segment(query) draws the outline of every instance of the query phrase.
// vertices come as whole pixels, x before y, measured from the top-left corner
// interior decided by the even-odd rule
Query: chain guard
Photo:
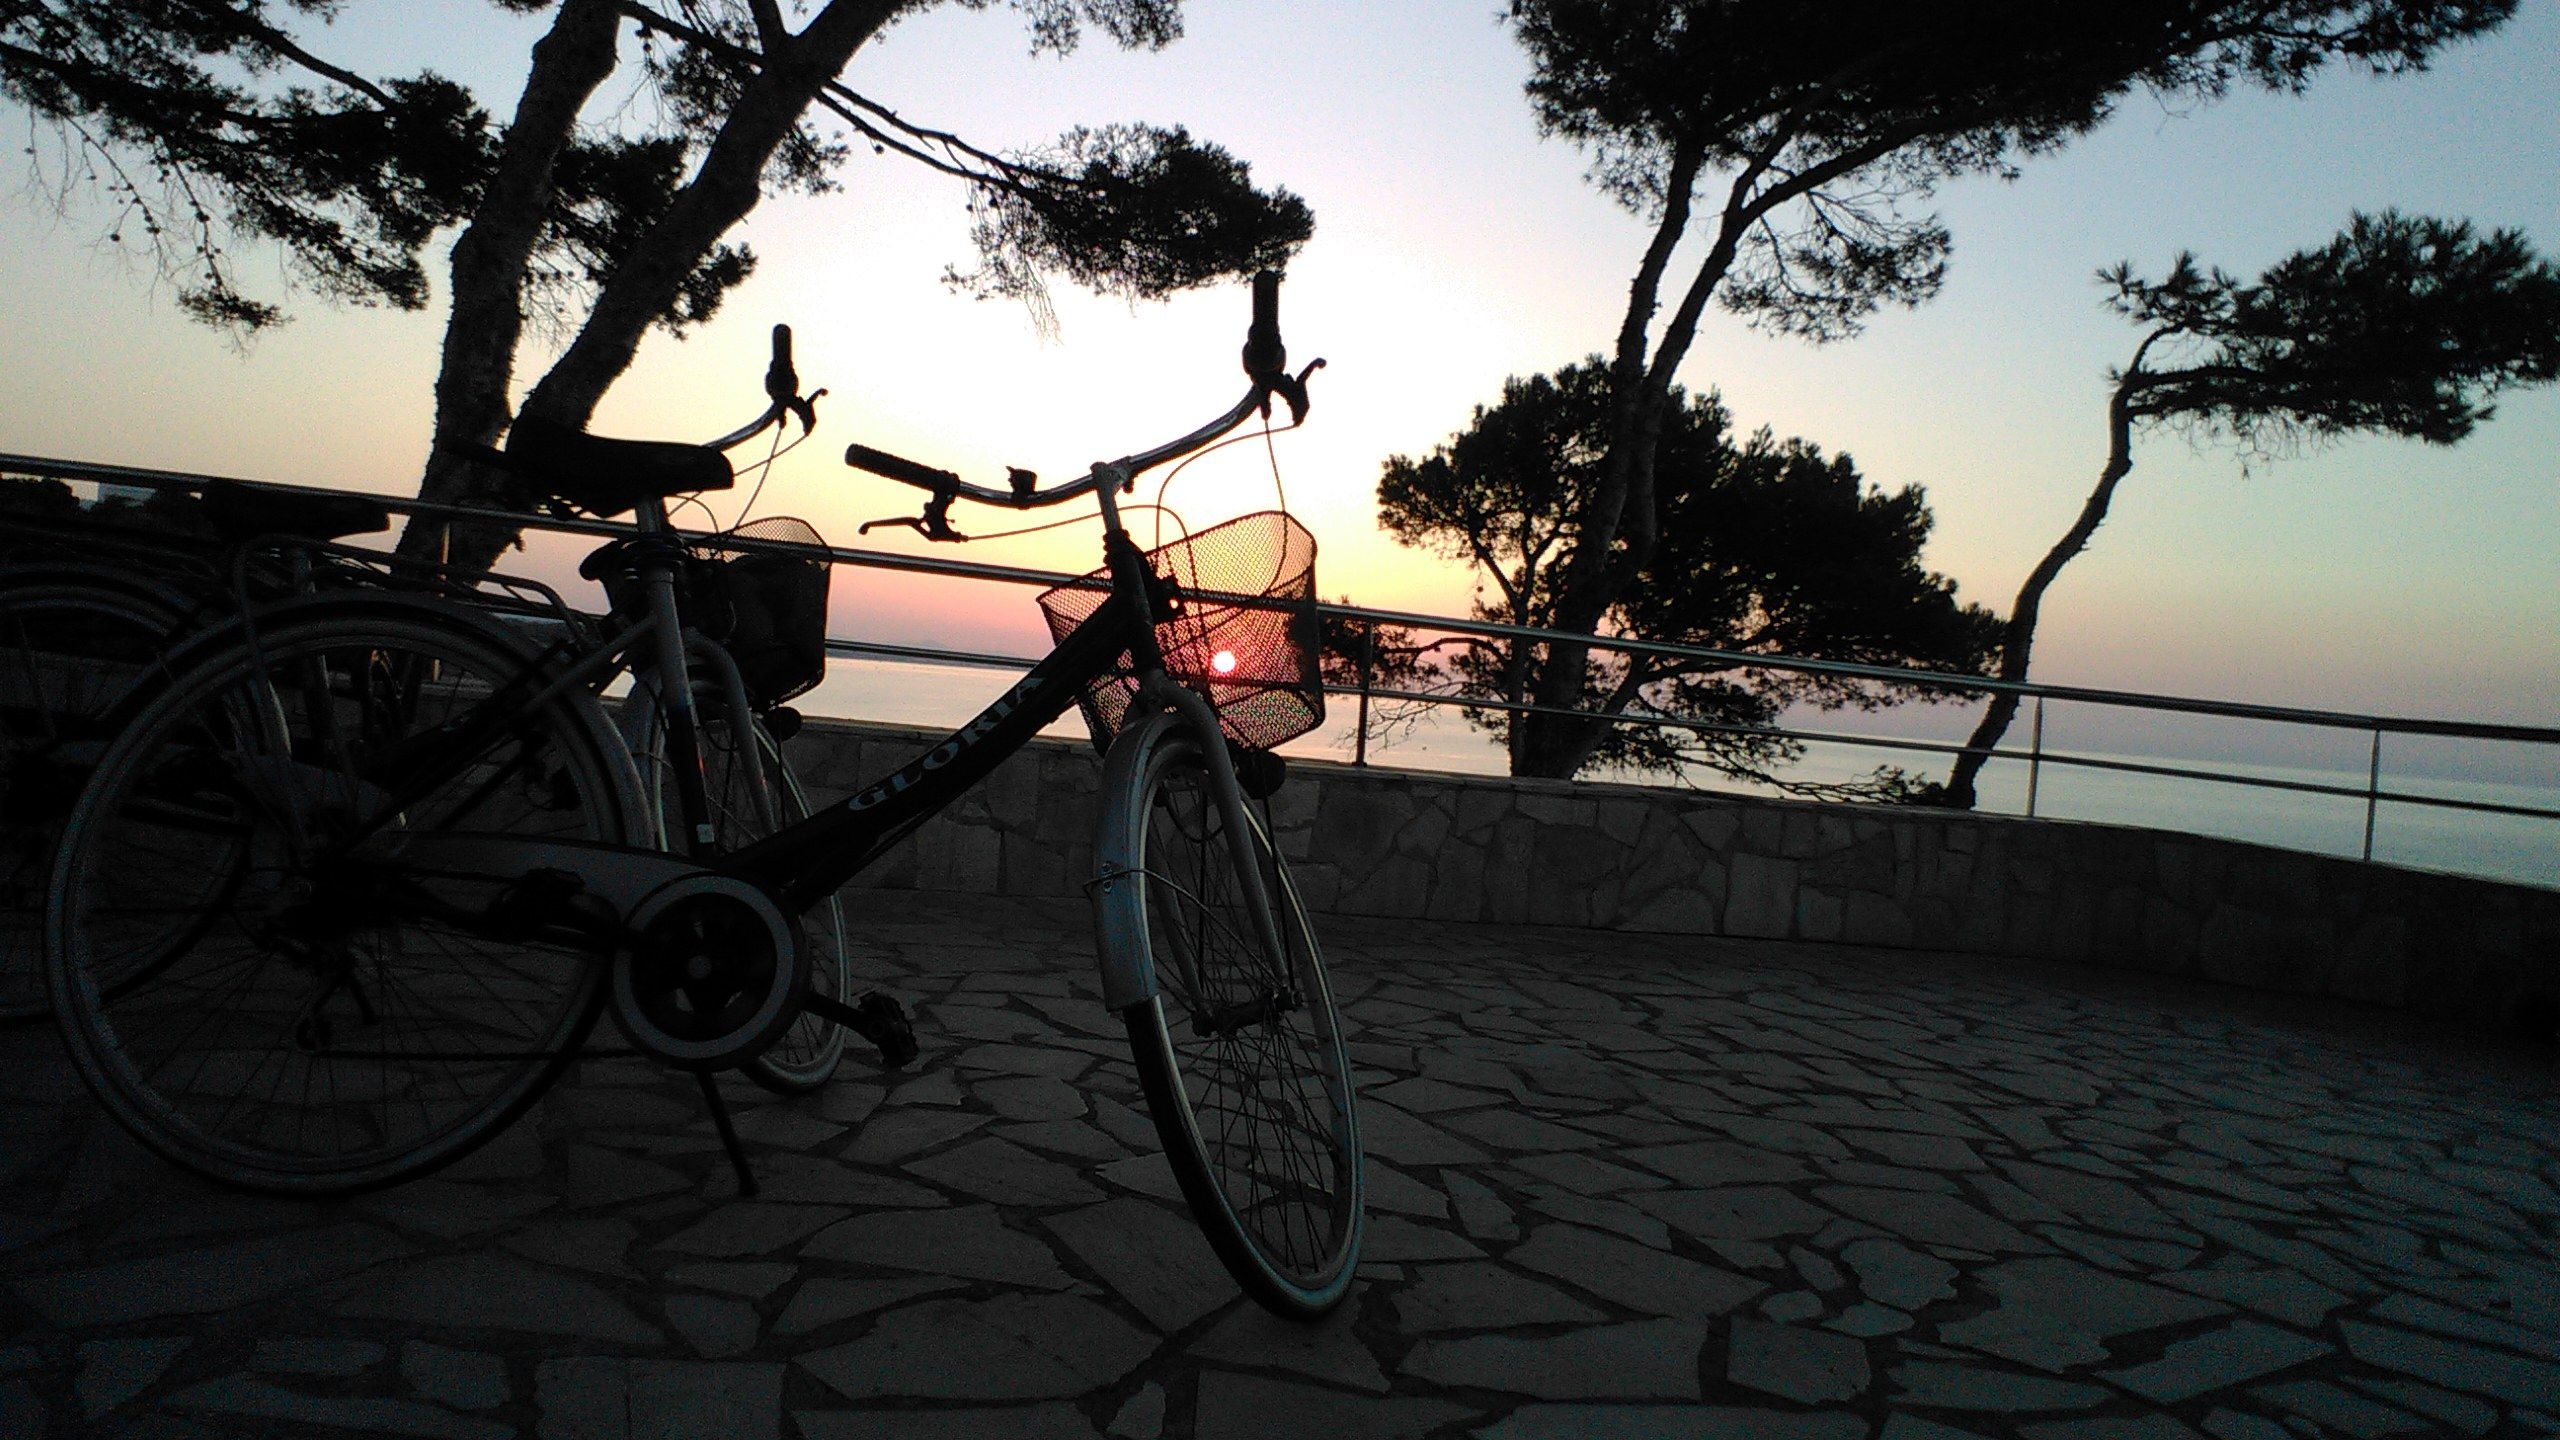
[[[790,1028],[809,989],[809,956],[793,925],[764,892],[734,878],[696,874],[669,883],[648,896],[631,915],[629,942],[614,955],[610,998],[615,1022],[636,1048],[680,1068],[705,1071],[734,1067],[764,1052]]]

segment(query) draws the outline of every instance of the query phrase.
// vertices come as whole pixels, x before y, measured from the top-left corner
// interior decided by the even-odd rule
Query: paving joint
[[[2502,1049],[2390,1015],[2144,977],[1815,944],[1337,917],[1321,927],[1361,1065],[1373,1198],[1371,1246],[1351,1301],[1322,1325],[1289,1327],[1243,1302],[1185,1217],[1093,976],[1087,909],[1075,902],[880,893],[859,959],[917,1012],[923,1059],[898,1075],[853,1060],[827,1093],[790,1101],[729,1084],[766,1192],[742,1201],[686,1076],[627,1059],[584,1061],[512,1131],[440,1176],[342,1203],[281,1202],[207,1187],[144,1153],[80,1092],[57,1042],[40,1029],[0,1033],[0,1436],[364,1435],[598,1437],[1374,1437],[1750,1436],[1906,1440],[2550,1434],[2560,1430],[2560,1153],[2551,1052]]]

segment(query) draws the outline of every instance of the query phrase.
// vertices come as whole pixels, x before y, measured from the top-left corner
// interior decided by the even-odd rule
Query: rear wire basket
[[[786,701],[814,688],[825,675],[827,602],[832,567],[828,559],[731,548],[721,542],[739,540],[825,547],[813,527],[798,518],[774,517],[745,524],[695,547],[698,556],[713,563],[695,574],[693,585],[700,617],[696,623],[724,646],[737,664],[753,701],[761,708]]]
[[[1315,538],[1288,514],[1274,511],[1245,515],[1148,552],[1151,566],[1174,590],[1175,603],[1154,628],[1170,676],[1208,698],[1229,738],[1249,748],[1269,749],[1318,727],[1326,713],[1320,671],[1320,626],[1314,607]],[[1089,686],[1080,703],[1097,746],[1106,749],[1127,716],[1137,688],[1133,658],[1124,652],[1109,673]],[[1061,641],[1111,596],[1107,569],[1043,593],[1039,600],[1055,640]],[[1252,607],[1221,596],[1260,597],[1278,603]]]

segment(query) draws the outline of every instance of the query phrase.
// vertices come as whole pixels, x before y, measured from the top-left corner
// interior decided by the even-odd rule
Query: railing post
[[[1363,625],[1359,672],[1358,719],[1355,747],[1354,766],[1365,767],[1369,728],[1372,674],[1376,633],[1374,625]]]
[[[2037,695],[2031,725],[2031,746],[2029,784],[2027,790],[2025,813],[2030,819],[2036,815],[2040,777],[2042,735],[2044,724],[2044,696]]]
[[[2373,729],[2369,760],[2367,802],[2363,842],[2362,859],[2368,862],[2372,861],[2378,798],[2379,753],[2382,730],[2377,724]]]

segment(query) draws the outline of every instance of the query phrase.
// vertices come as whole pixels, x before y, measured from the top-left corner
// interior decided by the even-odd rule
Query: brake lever
[[[1283,371],[1277,372],[1262,380],[1264,392],[1261,408],[1262,416],[1268,421],[1271,415],[1270,396],[1276,391],[1286,403],[1290,413],[1292,426],[1302,424],[1311,405],[1306,383],[1309,377],[1327,364],[1321,357],[1310,362],[1294,377]]]
[[[796,397],[785,400],[783,404],[788,412],[799,419],[803,427],[804,437],[814,432],[816,421],[816,402],[829,392],[826,388],[821,387],[805,397]]]
[[[955,497],[948,494],[938,494],[928,502],[921,517],[888,517],[866,522],[858,527],[857,535],[866,535],[876,528],[912,528],[929,540],[940,542],[964,542],[970,538],[952,528],[948,518],[950,507]]]

